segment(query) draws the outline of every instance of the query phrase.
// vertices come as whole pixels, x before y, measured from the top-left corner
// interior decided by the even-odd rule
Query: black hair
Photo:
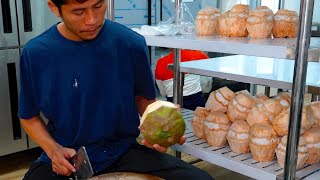
[[[69,1],[71,0],[51,0],[58,8],[61,13],[61,6],[65,4]],[[88,1],[86,0],[75,0],[76,2],[81,3]]]

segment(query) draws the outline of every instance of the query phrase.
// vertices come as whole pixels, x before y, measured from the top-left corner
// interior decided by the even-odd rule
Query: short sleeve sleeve
[[[39,114],[40,110],[39,111],[39,107],[36,102],[31,73],[29,56],[28,55],[26,48],[22,51],[22,53],[20,57],[20,82],[19,101],[18,116],[23,119],[29,119]]]
[[[134,52],[135,53],[134,64],[134,76],[135,76],[134,80],[134,84],[135,96],[142,96],[147,98],[148,99],[153,99],[156,97],[155,92],[155,87],[154,80],[150,66],[149,61],[150,58],[148,48],[144,39],[139,43]]]

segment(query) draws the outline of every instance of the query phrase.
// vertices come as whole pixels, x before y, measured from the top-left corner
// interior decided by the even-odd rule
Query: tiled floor
[[[206,161],[202,161],[200,162],[194,164],[194,165],[206,171],[211,175],[214,176],[216,180],[235,180],[233,179],[240,180],[245,180],[252,179],[248,177],[237,173],[221,167],[207,162]],[[182,159],[188,162],[190,162],[194,160],[196,160],[197,159],[193,157],[185,154],[182,154]]]
[[[0,180],[21,180],[23,176],[26,172],[31,162],[37,159],[40,154],[40,149],[38,148],[37,148],[29,150],[1,157],[0,158]]]

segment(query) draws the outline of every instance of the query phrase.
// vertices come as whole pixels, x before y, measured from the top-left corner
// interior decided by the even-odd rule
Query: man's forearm
[[[48,131],[46,126],[44,122],[40,116],[36,116],[32,118],[27,120],[25,119],[20,119],[20,121],[24,129],[28,135],[34,141],[47,153],[51,151],[50,150],[58,146],[59,146],[56,142],[51,136]]]

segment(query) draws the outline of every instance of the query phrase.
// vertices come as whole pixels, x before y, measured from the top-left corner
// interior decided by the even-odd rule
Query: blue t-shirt
[[[77,149],[81,146],[85,146],[95,172],[101,171],[109,166],[126,151],[131,144],[136,143],[136,138],[139,134],[139,117],[135,101],[135,96],[143,96],[149,99],[155,98],[154,80],[150,70],[148,49],[144,38],[140,35],[122,25],[106,20],[100,33],[94,40],[77,42],[66,39],[59,33],[55,25],[39,36],[27,43],[22,52],[20,64],[20,77],[19,118],[28,119],[42,112],[49,121],[47,127],[52,137],[62,146]],[[48,157],[44,152],[38,160],[51,163]]]

